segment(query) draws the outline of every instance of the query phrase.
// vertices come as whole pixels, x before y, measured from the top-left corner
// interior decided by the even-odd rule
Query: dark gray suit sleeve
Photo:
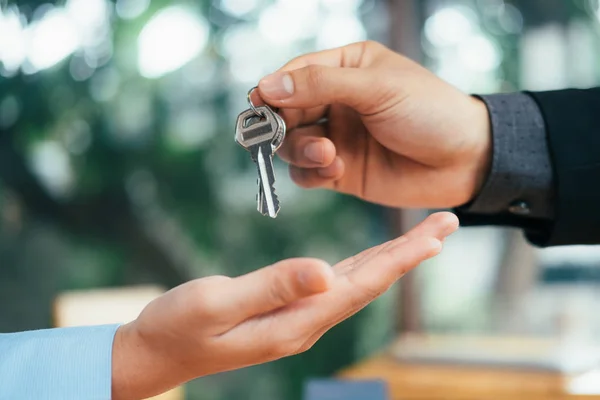
[[[460,208],[460,213],[484,215],[509,213],[520,217],[552,220],[554,216],[554,198],[553,173],[544,121],[541,112],[533,99],[525,93],[515,93],[479,96],[486,104],[490,115],[493,140],[493,156],[491,169],[483,188],[473,202]]]

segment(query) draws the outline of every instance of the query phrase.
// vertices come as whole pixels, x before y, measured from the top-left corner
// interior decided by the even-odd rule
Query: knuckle
[[[278,352],[279,349],[272,343],[269,343],[268,345],[263,348],[259,355],[259,359],[261,363],[264,362],[275,360],[282,357]]]
[[[292,355],[295,349],[295,347],[292,343],[288,342],[283,342],[275,345],[275,352],[276,354],[279,358],[288,356]]]
[[[281,337],[276,343],[275,348],[276,352],[279,357],[283,357],[293,355],[300,353],[306,339],[300,335],[296,334],[292,334]]]
[[[291,355],[297,355],[308,351],[313,347],[314,343],[308,343],[302,346],[294,353]]]
[[[205,320],[215,321],[220,319],[222,313],[220,311],[217,306],[218,303],[215,300],[214,296],[205,296],[198,309],[198,313],[201,318]]]
[[[303,343],[292,355],[295,355],[303,353],[311,349],[314,345],[318,339],[319,338],[311,338]]]
[[[261,345],[259,347],[260,356],[262,360],[273,360],[297,354],[303,351],[305,343],[310,337],[310,335],[307,327],[298,326],[294,329],[290,326],[282,327],[277,324],[273,326],[272,333],[269,337],[261,341]]]
[[[260,355],[260,359],[266,361],[270,361],[275,360],[292,355],[293,353],[293,348],[291,344],[286,342],[282,342],[275,340],[270,342],[267,346],[263,348]]]
[[[376,41],[372,40],[366,40],[364,43],[364,44],[367,49],[375,51],[384,49],[385,47],[384,45]]]
[[[313,90],[317,90],[322,87],[323,82],[324,78],[323,68],[319,66],[315,65],[311,65],[307,67],[307,75],[306,77],[308,86]]]
[[[219,307],[220,302],[218,293],[204,285],[200,285],[196,290],[194,297],[195,298],[194,305],[195,314],[205,320],[215,321],[222,317],[222,313]]]
[[[270,300],[274,305],[278,306],[282,306],[288,303],[292,297],[292,293],[290,288],[286,284],[280,275],[274,272],[271,283],[269,286],[269,296]]]

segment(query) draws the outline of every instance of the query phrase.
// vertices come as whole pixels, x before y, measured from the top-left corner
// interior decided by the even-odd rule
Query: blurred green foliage
[[[52,298],[64,290],[155,283],[170,287],[190,279],[215,274],[238,275],[291,256],[316,256],[335,262],[383,240],[387,235],[381,211],[349,198],[321,192],[306,192],[293,188],[287,176],[279,174],[282,211],[276,221],[259,216],[254,207],[254,185],[239,185],[255,173],[247,153],[232,141],[235,110],[231,110],[232,94],[226,59],[218,52],[218,41],[211,39],[201,59],[217,71],[212,76],[218,84],[186,89],[185,75],[206,73],[194,62],[157,80],[142,78],[135,67],[136,37],[148,19],[158,10],[175,3],[155,0],[139,18],[125,21],[112,15],[110,39],[113,56],[84,79],[73,79],[73,67],[85,56],[80,51],[52,67],[33,74],[17,73],[0,77],[0,104],[16,103],[18,116],[0,130],[0,332],[50,327]],[[369,310],[332,330],[308,353],[272,364],[203,379],[187,386],[190,399],[299,399],[303,382],[310,376],[326,376],[380,346],[389,338],[391,320],[379,311],[371,315]],[[209,106],[216,121],[215,133],[199,146],[186,147],[173,141],[171,120],[180,118],[180,108],[201,109]],[[55,153],[66,155],[72,183],[64,191],[53,190],[52,181],[35,167],[40,144],[46,153],[41,170],[51,173],[62,160]],[[368,317],[378,328],[370,327],[368,344],[357,349],[361,320]],[[46,1],[13,1],[28,19]],[[205,16],[215,12],[217,2],[183,2]],[[93,94],[110,88],[117,76],[115,94],[103,98]],[[237,197],[236,203],[248,206],[230,207],[227,196]],[[218,35],[224,28],[211,23],[211,34]],[[389,298],[374,307],[389,310]],[[131,137],[122,131],[132,124],[136,127]]]
[[[276,162],[282,210],[276,221],[260,216],[255,209],[255,171],[248,154],[232,141],[235,117],[245,104],[245,93],[255,82],[242,77],[266,73],[293,56],[317,49],[314,37],[307,37],[251,55],[240,63],[225,48],[232,43],[231,32],[236,30],[239,52],[249,52],[247,46],[261,47],[259,16],[273,1],[257,0],[255,10],[239,17],[224,12],[224,0],[155,0],[135,18],[121,19],[110,2],[108,32],[90,61],[88,52],[81,49],[55,65],[33,73],[0,69],[0,332],[51,327],[51,300],[63,290],[157,283],[169,288],[191,279],[214,274],[239,275],[288,257],[305,256],[320,257],[332,263],[385,240],[389,234],[385,211],[350,198],[322,191],[303,191],[292,185],[280,160]],[[188,398],[205,400],[300,399],[302,384],[311,377],[327,376],[384,345],[392,335],[393,298],[388,295],[356,316],[334,328],[307,353],[270,364],[201,379],[187,386]],[[500,50],[501,61],[497,68],[467,74],[452,52],[431,52],[432,70],[446,63],[460,80],[475,85],[464,90],[496,87],[506,91],[521,87],[519,44],[521,31],[547,22],[562,22],[583,16],[592,3],[587,0],[507,0],[520,11],[512,16],[526,25],[511,33],[498,34],[498,5],[501,1],[430,1],[417,3],[425,19],[442,5],[466,5],[475,11],[478,27]],[[140,33],[157,13],[172,5],[184,5],[208,24],[209,40],[202,52],[180,68],[154,80],[143,77],[137,64]],[[365,29],[384,33],[385,1],[364,1],[358,12],[373,24]],[[8,2],[0,0],[2,10],[19,10],[29,22],[43,10],[50,10],[46,1],[24,0]],[[490,305],[482,301],[475,312],[466,309],[464,321],[438,319],[431,324],[478,325],[480,315],[486,314]],[[345,0],[337,4],[362,3]],[[69,1],[55,2],[62,7]]]

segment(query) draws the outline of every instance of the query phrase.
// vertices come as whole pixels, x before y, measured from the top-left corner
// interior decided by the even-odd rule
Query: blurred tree
[[[160,79],[143,79],[134,63],[138,36],[151,17],[174,1],[155,1],[137,18],[126,20],[117,17],[113,3],[109,4],[107,43],[101,45],[110,50],[104,58],[90,67],[87,51],[81,49],[55,65],[37,72],[9,72],[0,61],[0,266],[0,330],[5,331],[50,327],[51,300],[58,292],[67,289],[125,285],[149,282],[171,287],[196,277],[214,274],[238,275],[287,257],[303,255],[322,257],[333,263],[386,238],[381,211],[352,199],[319,192],[295,192],[294,197],[303,196],[312,201],[292,199],[297,206],[284,209],[276,221],[263,218],[253,208],[253,194],[238,184],[241,178],[253,180],[254,168],[247,154],[233,142],[232,83],[218,38],[226,33],[228,25],[245,21],[234,18],[209,21],[212,38],[203,54],[182,68]],[[383,315],[371,320],[382,327],[369,345],[357,351],[361,319],[369,317],[369,310],[334,329],[309,353],[270,365],[201,380],[189,388],[190,398],[238,399],[267,398],[299,399],[304,381],[310,376],[326,376],[356,359],[357,354],[380,347],[387,338],[392,321]],[[215,132],[199,145],[176,144],[173,140],[174,133],[185,121],[187,109],[194,117],[208,110],[215,123]],[[19,0],[0,5],[5,11],[16,5],[29,23],[49,10],[47,1]],[[200,15],[218,15],[218,1],[180,1]],[[208,74],[208,70],[216,71],[209,80],[197,86],[189,83],[189,76]],[[243,197],[248,206],[240,209],[230,205],[230,197]],[[3,118],[5,110],[16,110],[15,118]],[[192,131],[210,130],[201,125],[192,127]],[[59,1],[56,6],[68,5],[68,1]],[[235,385],[239,377],[249,377]]]

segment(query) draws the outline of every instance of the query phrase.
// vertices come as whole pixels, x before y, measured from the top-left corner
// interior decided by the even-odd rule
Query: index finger
[[[422,223],[405,236],[398,238],[376,248],[365,251],[364,257],[356,257],[354,266],[344,265],[340,268],[340,263],[334,268],[339,268],[332,288],[327,292],[301,301],[300,305],[288,310],[283,308],[282,313],[290,312],[290,324],[300,330],[314,330],[318,332],[331,327],[356,313],[376,298],[382,294],[403,275],[416,267],[422,262],[438,254],[441,250],[443,239],[457,229],[457,218],[449,213],[439,213],[429,217]]]
[[[438,212],[429,216],[411,229],[404,235],[388,242],[366,250],[356,255],[338,263],[333,267],[336,274],[346,273],[350,269],[354,269],[353,265],[359,265],[370,257],[385,249],[388,246],[398,245],[411,239],[422,237],[432,237],[437,239],[442,242],[458,228],[459,222],[457,216],[449,212]]]
[[[441,249],[441,243],[438,239],[431,237],[422,237],[405,241],[399,240],[397,246],[392,242],[361,266],[361,274],[350,279],[348,275],[342,275],[337,277],[332,288],[327,292],[300,301],[279,311],[277,317],[281,325],[290,327],[290,331],[318,333],[328,329],[355,314],[383,293],[406,272],[416,267],[421,262],[438,254]]]
[[[376,45],[372,42],[359,42],[345,46],[302,55],[293,59],[276,71],[291,71],[313,65],[344,68],[358,68],[371,61],[367,47]],[[328,105],[319,105],[319,106],[301,109],[299,108],[284,108],[281,113],[287,125],[290,130],[300,126],[312,124],[322,119],[327,116]],[[261,93],[261,85],[269,76],[262,78],[259,83],[257,92],[253,93],[252,100],[259,104],[263,104],[263,93]]]
[[[336,48],[310,53],[294,58],[277,71],[288,71],[297,69],[312,65],[317,65],[333,67],[352,68],[360,67],[363,63],[367,61],[364,57],[367,47],[373,43],[367,41],[363,42],[359,42]]]
[[[294,108],[283,108],[278,110],[278,114],[283,118],[286,124],[286,129],[290,131],[296,128],[316,123],[326,117],[328,110],[328,106],[320,106],[306,109]],[[250,94],[250,99],[255,107],[261,106],[266,103],[260,94],[260,86],[258,86],[257,90],[253,90]]]

